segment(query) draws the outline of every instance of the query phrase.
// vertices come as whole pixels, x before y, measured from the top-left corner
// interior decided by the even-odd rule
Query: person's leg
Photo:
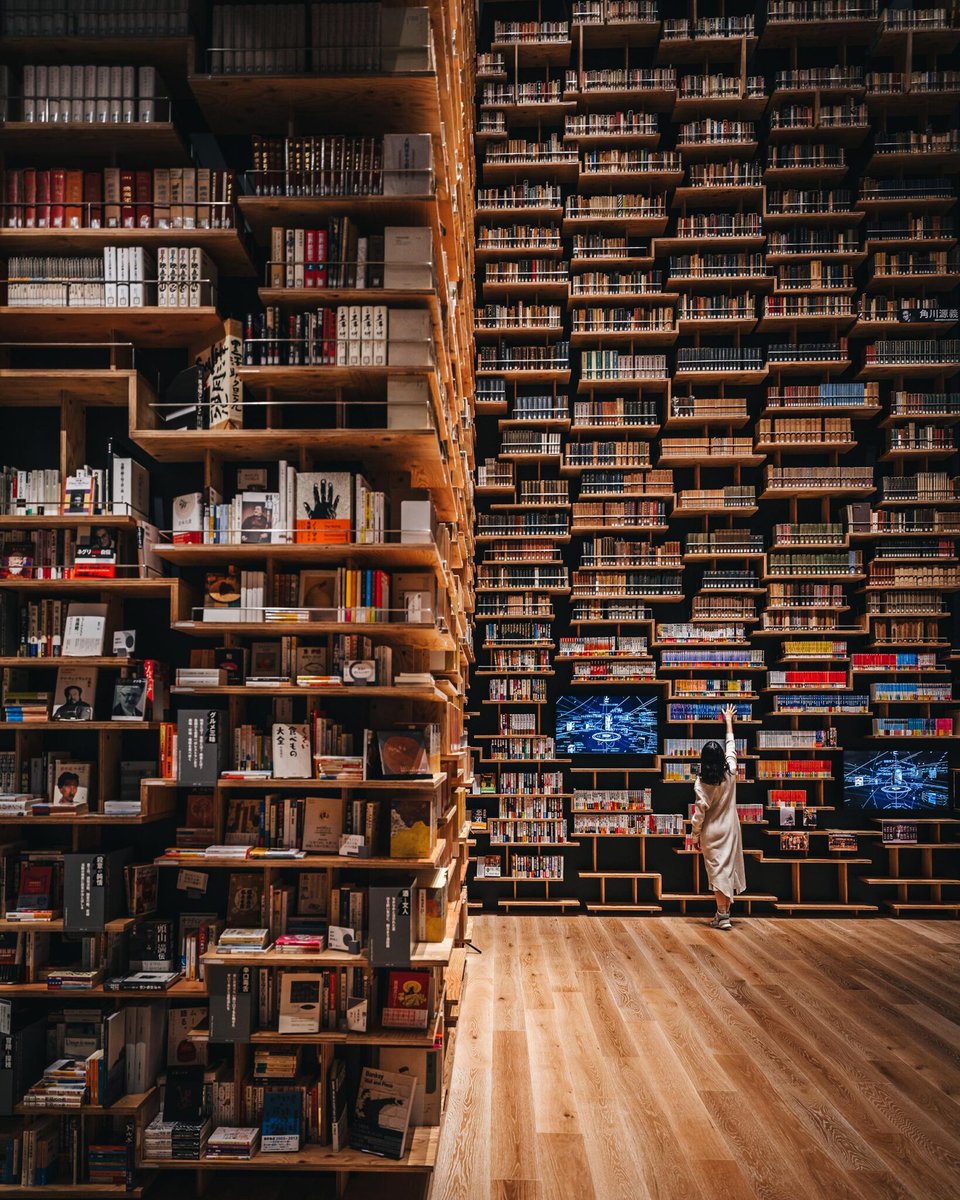
[[[727,930],[731,929],[730,912],[731,898],[718,889],[714,889],[714,893],[717,906],[717,911],[711,923],[711,926],[718,929]]]

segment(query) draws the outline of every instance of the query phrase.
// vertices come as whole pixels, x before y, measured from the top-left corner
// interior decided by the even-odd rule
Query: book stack
[[[205,1157],[211,1159],[224,1159],[247,1160],[254,1158],[260,1148],[261,1130],[259,1126],[249,1127],[219,1126],[209,1137],[206,1144]]]

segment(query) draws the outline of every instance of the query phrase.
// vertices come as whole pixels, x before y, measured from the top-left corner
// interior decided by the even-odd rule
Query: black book
[[[203,1118],[204,1068],[204,1066],[172,1066],[167,1068],[164,1093],[163,1122],[201,1123]]]

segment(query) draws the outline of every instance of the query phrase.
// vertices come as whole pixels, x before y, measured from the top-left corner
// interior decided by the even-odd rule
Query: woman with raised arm
[[[702,851],[710,886],[714,891],[717,910],[710,927],[722,930],[731,930],[730,909],[733,896],[745,890],[745,873],[740,824],[736,804],[736,748],[733,730],[735,706],[729,704],[723,708],[721,719],[726,724],[725,744],[710,740],[704,745],[701,752],[699,775],[695,784],[695,804],[692,826],[693,846]]]

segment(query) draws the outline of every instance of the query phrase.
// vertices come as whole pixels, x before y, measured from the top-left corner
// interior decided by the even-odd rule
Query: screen
[[[844,802],[849,809],[916,812],[949,807],[949,765],[946,751],[927,749],[918,750],[893,750],[844,752]]]
[[[652,756],[658,753],[659,693],[615,695],[583,696],[576,695],[558,696],[556,714],[556,751],[558,755],[635,755]]]

